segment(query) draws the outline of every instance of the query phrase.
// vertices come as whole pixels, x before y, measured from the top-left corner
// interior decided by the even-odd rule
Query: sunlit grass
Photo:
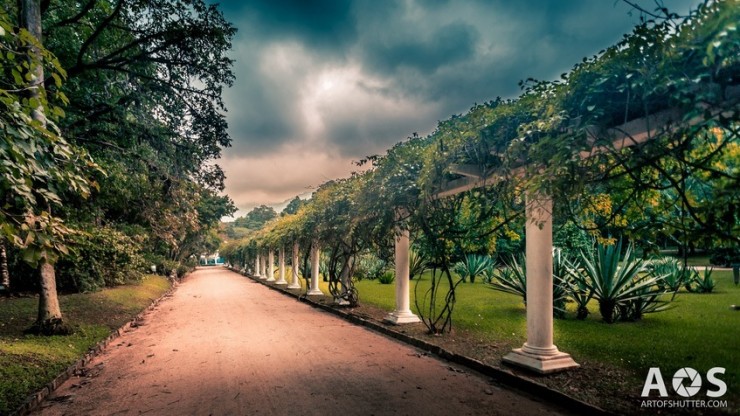
[[[645,316],[641,321],[605,324],[598,314],[598,304],[594,301],[588,306],[592,314],[584,321],[576,320],[574,306],[570,304],[568,318],[554,320],[554,342],[560,349],[573,355],[576,360],[596,361],[628,369],[640,383],[650,367],[660,367],[664,375],[668,377],[681,367],[691,367],[703,374],[712,367],[723,367],[727,370],[723,378],[729,389],[728,397],[736,400],[740,395],[740,356],[738,348],[738,329],[740,325],[740,312],[729,309],[731,304],[740,304],[740,289],[732,283],[732,272],[716,270],[712,277],[718,282],[713,294],[700,294],[679,292],[670,310]],[[457,288],[453,326],[468,331],[480,340],[508,348],[520,347],[526,339],[526,311],[521,297],[495,291],[483,282],[461,283]],[[391,311],[395,305],[395,285],[383,285],[376,281],[365,280],[356,283],[361,301]],[[419,283],[414,279],[411,283],[411,306],[414,313],[419,313],[414,301],[416,295],[422,295],[431,283],[427,272]]]

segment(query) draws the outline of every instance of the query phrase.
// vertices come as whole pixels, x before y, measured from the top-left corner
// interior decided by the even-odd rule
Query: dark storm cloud
[[[220,3],[228,16],[239,16],[240,21],[249,26],[248,30],[252,33],[259,33],[260,37],[273,40],[284,39],[297,39],[314,48],[342,48],[353,42],[357,35],[355,28],[355,20],[351,7],[353,2],[342,0],[249,0],[247,1],[227,1]]]
[[[436,28],[428,37],[422,38],[407,36],[392,38],[390,42],[386,39],[373,39],[366,43],[361,53],[364,62],[369,69],[385,74],[393,74],[400,68],[405,67],[413,69],[424,75],[432,74],[438,69],[473,57],[478,34],[474,27],[459,22]]]
[[[639,13],[623,2],[611,0],[546,0],[528,1],[490,0],[381,0],[232,0],[220,2],[226,17],[238,27],[233,53],[236,84],[225,93],[233,148],[228,149],[227,190],[234,188],[243,199],[253,190],[267,196],[268,186],[281,192],[274,198],[285,199],[286,188],[296,187],[296,194],[304,191],[309,173],[325,165],[342,166],[350,159],[378,153],[415,132],[426,134],[441,120],[496,97],[513,98],[520,94],[518,81],[530,78],[554,80],[582,59],[612,45],[639,22]],[[293,147],[315,163],[296,170],[295,177],[288,177],[291,167],[265,163],[266,159],[282,157],[282,163],[299,163],[284,154]],[[673,0],[666,5],[673,10],[685,14],[698,0]],[[636,0],[650,11],[656,7],[654,0]],[[249,176],[263,179],[247,181]]]

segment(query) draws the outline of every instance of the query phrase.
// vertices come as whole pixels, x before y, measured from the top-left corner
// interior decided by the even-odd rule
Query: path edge
[[[111,332],[108,337],[100,341],[88,350],[83,356],[60,373],[50,382],[36,392],[29,395],[26,399],[10,416],[24,416],[37,409],[42,402],[53,392],[60,386],[91,361],[107,349],[111,343],[133,327],[135,328],[139,321],[143,320],[144,316],[150,312],[164,300],[172,295],[178,287],[181,280],[187,277],[187,275],[179,279],[171,280],[171,287],[159,297],[153,300],[147,307],[126,323],[116,330]]]
[[[311,297],[287,289],[283,287],[271,284],[262,279],[244,273],[234,268],[227,268],[233,272],[243,275],[253,281],[285,295],[290,296],[313,307],[338,316],[352,323],[369,329],[430,353],[445,360],[468,368],[514,389],[575,413],[599,416],[615,416],[616,414],[571,396],[530,379],[519,376],[513,372],[486,364],[479,360],[453,352],[441,347],[363,318],[327,304],[317,302]]]

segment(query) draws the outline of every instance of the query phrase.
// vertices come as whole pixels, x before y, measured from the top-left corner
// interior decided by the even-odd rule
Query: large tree
[[[202,215],[202,204],[219,205],[216,211],[233,212],[231,200],[213,194],[223,189],[223,172],[215,162],[223,148],[230,145],[221,90],[232,84],[231,60],[226,56],[235,30],[216,7],[201,0],[90,0],[79,2],[52,2],[43,14],[49,37],[48,47],[56,53],[69,78],[63,90],[70,99],[66,118],[59,126],[75,143],[86,148],[105,169],[108,175],[98,177],[101,190],[85,203],[71,206],[68,214],[75,222],[110,225],[126,230],[141,230],[149,236],[143,249],[179,261],[197,249],[198,233],[204,233],[215,224],[212,216]]]
[[[63,113],[48,101],[49,96],[44,85],[44,66],[48,65],[50,78],[55,86],[60,86],[65,73],[54,56],[45,49],[42,38],[40,4],[38,0],[19,1],[16,10],[19,24],[14,27],[8,15],[0,14],[0,43],[2,71],[8,75],[0,88],[0,126],[2,133],[0,144],[0,186],[2,202],[0,206],[0,227],[3,239],[19,249],[24,261],[38,269],[40,292],[38,315],[32,331],[46,334],[69,333],[69,327],[64,324],[57,297],[54,265],[59,255],[67,253],[66,240],[71,231],[54,212],[63,207],[63,200],[88,195],[92,184],[86,176],[87,170],[96,167],[84,151],[68,143],[61,134],[53,120]],[[52,97],[65,101],[64,95],[52,93]]]

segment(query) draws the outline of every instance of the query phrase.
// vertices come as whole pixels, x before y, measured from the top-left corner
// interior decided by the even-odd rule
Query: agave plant
[[[620,317],[620,312],[628,310],[629,306],[628,302],[641,298],[645,301],[649,300],[653,295],[657,296],[666,292],[661,286],[663,277],[647,273],[647,267],[646,262],[636,257],[632,245],[628,246],[620,265],[620,255],[622,248],[622,240],[614,245],[598,245],[593,257],[582,252],[581,259],[581,264],[584,274],[587,278],[585,281],[592,292],[594,298],[598,300],[600,312],[603,320],[608,323],[612,323]]]
[[[619,320],[628,321],[635,321],[641,319],[644,314],[663,311],[669,307],[669,303],[673,300],[673,296],[670,300],[661,299],[666,293],[665,291],[655,290],[652,287],[644,286],[634,292],[639,296],[619,305]]]
[[[497,270],[496,265],[493,261],[482,273],[484,283],[488,284],[492,283],[498,271]]]
[[[704,271],[702,275],[695,271],[695,275],[692,282],[696,283],[696,287],[692,290],[698,293],[711,293],[715,287],[716,283],[712,278],[713,268],[704,268]]]
[[[482,255],[471,254],[467,254],[462,261],[455,264],[454,269],[455,273],[459,275],[464,283],[469,278],[471,283],[475,283],[476,277],[482,274],[488,268],[491,261],[490,257]]]
[[[589,302],[593,297],[593,293],[587,279],[587,276],[580,271],[577,267],[574,267],[570,275],[571,277],[571,284],[569,288],[569,295],[576,305],[576,318],[584,321],[590,312],[587,306]]]
[[[677,259],[669,257],[665,257],[653,260],[649,263],[649,267],[653,275],[659,278],[659,283],[661,287],[673,293],[672,300],[683,285],[687,290],[692,291],[691,286],[694,276],[693,274],[694,270],[680,265]]]
[[[493,277],[491,281],[491,285],[494,290],[519,295],[523,298],[523,301],[526,306],[526,272],[524,259],[521,255],[519,258],[513,257],[510,262],[506,262],[504,267],[492,273]]]
[[[415,250],[411,250],[409,255],[410,259],[409,268],[409,278],[412,279],[416,276],[421,276],[427,268],[428,262],[426,256],[419,252]]]
[[[571,271],[573,268],[572,264],[565,253],[559,248],[553,249],[553,306],[555,318],[564,318],[566,313],[566,304],[571,290],[572,282]]]
[[[386,271],[380,275],[378,279],[378,281],[382,284],[390,284],[394,282],[395,280],[395,273],[392,271]]]

